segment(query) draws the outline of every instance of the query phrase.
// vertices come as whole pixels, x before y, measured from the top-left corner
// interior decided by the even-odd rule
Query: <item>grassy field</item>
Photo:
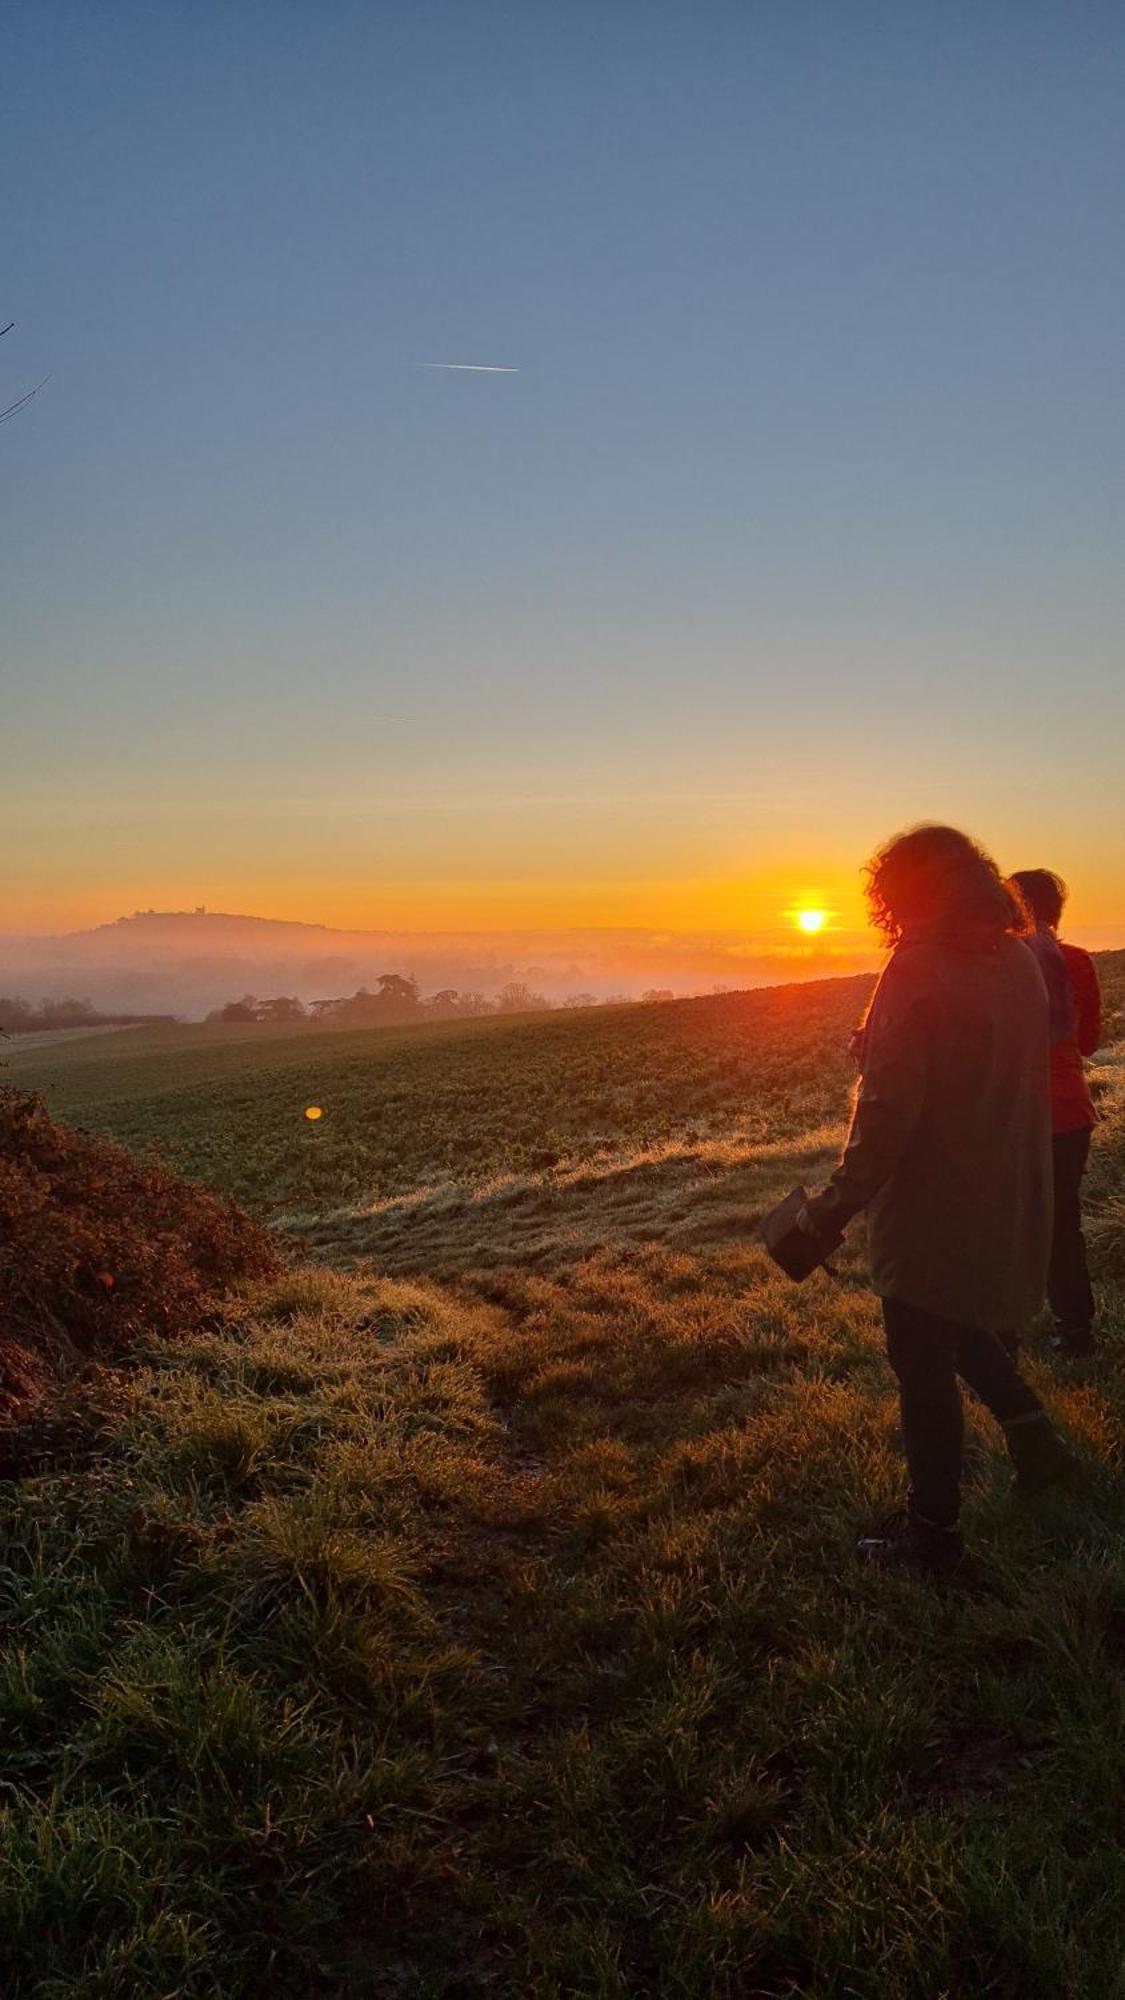
[[[221,1188],[258,1211],[317,1215],[354,1202],[406,1194],[440,1183],[476,1183],[495,1174],[552,1171],[670,1143],[774,1143],[841,1116],[853,1072],[845,1044],[871,983],[857,978],[660,1005],[362,1031],[205,1025],[144,1030],[23,1050],[17,1041],[5,1047],[5,1072],[18,1087],[42,1089],[52,1112],[67,1123],[106,1132],[134,1150],[155,1144],[182,1172]],[[303,1115],[310,1104],[325,1114],[313,1125]]]
[[[1104,1308],[1100,1357],[1065,1377],[1033,1342],[1030,1373],[1092,1469],[1084,1497],[1017,1510],[993,1429],[972,1412],[966,1522],[981,1574],[964,1593],[864,1574],[851,1558],[858,1526],[902,1492],[894,1404],[859,1245],[798,1291],[770,1269],[752,1231],[761,1206],[828,1162],[846,1103],[844,1039],[860,998],[853,984],[528,1022],[331,1037],[123,1036],[54,1052],[47,1093],[58,1112],[134,1140],[182,1134],[188,1165],[246,1191],[248,1135],[291,1176],[255,1201],[295,1217],[318,1259],[235,1304],[220,1327],[77,1386],[48,1423],[11,1440],[0,1583],[5,1784],[0,1796],[0,1991],[62,2000],[119,1996],[599,1996],[830,1996],[1125,1996],[1119,1929],[1125,1886],[1125,1495],[1118,1448],[1125,1411],[1125,1065],[1105,1061],[1090,1212]],[[296,1122],[309,1100],[327,1110],[315,1141]]]

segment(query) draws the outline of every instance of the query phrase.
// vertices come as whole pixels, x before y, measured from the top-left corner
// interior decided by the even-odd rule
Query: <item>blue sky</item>
[[[0,401],[51,375],[31,408],[0,428],[7,744],[0,924],[47,925],[193,901],[347,922],[630,922],[769,928],[787,897],[820,896],[850,919],[855,866],[877,838],[923,814],[966,820],[1012,866],[1048,862],[1074,877],[1074,912],[1089,928],[1125,922],[1125,831],[1116,805],[1122,718],[1123,14],[1109,6],[514,4],[61,6],[42,0],[7,15],[6,242]],[[419,362],[509,363],[519,375],[442,374]]]

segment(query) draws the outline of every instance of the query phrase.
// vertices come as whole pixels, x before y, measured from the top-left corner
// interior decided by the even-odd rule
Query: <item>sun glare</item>
[[[824,927],[827,920],[827,912],[821,909],[802,909],[795,912],[796,922],[801,930],[808,934],[814,934],[820,932]]]

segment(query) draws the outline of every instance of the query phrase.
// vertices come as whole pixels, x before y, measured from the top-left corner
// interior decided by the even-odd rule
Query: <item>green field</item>
[[[0,1575],[6,1787],[0,1798],[0,1991],[52,2000],[317,1994],[412,2000],[790,1996],[1124,1996],[1119,1917],[1125,1895],[1125,1493],[1118,1454],[1125,1409],[1125,1050],[1111,1050],[1096,1072],[1102,1116],[1090,1186],[1091,1232],[1103,1303],[1102,1352],[1084,1371],[1062,1372],[1033,1339],[1029,1371],[1091,1469],[1083,1497],[1016,1509],[995,1430],[973,1410],[965,1516],[980,1575],[963,1593],[862,1573],[851,1553],[861,1523],[902,1493],[894,1401],[858,1243],[798,1291],[769,1267],[753,1230],[762,1205],[829,1164],[847,1104],[847,1039],[862,981],[657,1006],[359,1035],[183,1028],[15,1053],[11,1080],[41,1085],[60,1116],[172,1154],[286,1224],[314,1256],[232,1307],[220,1327],[78,1384],[49,1422],[14,1442]],[[1102,967],[1120,1005],[1121,956]]]
[[[376,1202],[448,1197],[451,1190],[532,1175],[548,1185],[590,1162],[605,1170],[662,1147],[705,1161],[714,1147],[750,1150],[788,1140],[842,1116],[853,1072],[845,1044],[871,984],[860,978],[674,1003],[395,1029],[344,1031],[207,1025],[134,1031],[6,1052],[10,1081],[42,1090],[52,1111],[67,1123],[104,1132],[135,1150],[155,1145],[180,1171],[219,1187],[257,1211],[316,1230],[323,1250],[338,1220],[347,1230],[351,1210]],[[324,1112],[315,1124],[303,1116],[310,1104]]]

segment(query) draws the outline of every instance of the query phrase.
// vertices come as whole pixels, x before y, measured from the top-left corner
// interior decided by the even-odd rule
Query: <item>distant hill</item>
[[[416,977],[425,992],[444,987],[492,995],[509,980],[526,980],[558,1002],[571,994],[633,997],[656,985],[687,994],[853,972],[869,968],[877,959],[865,937],[844,936],[810,945],[734,932],[677,934],[638,927],[541,932],[509,931],[441,932],[336,929],[320,924],[196,908],[189,911],[140,911],[85,931],[52,936],[0,936],[0,993],[31,999],[89,998],[100,1010],[172,1012],[194,1019],[247,991],[262,996],[293,994],[307,1001],[351,991],[392,970]]]

